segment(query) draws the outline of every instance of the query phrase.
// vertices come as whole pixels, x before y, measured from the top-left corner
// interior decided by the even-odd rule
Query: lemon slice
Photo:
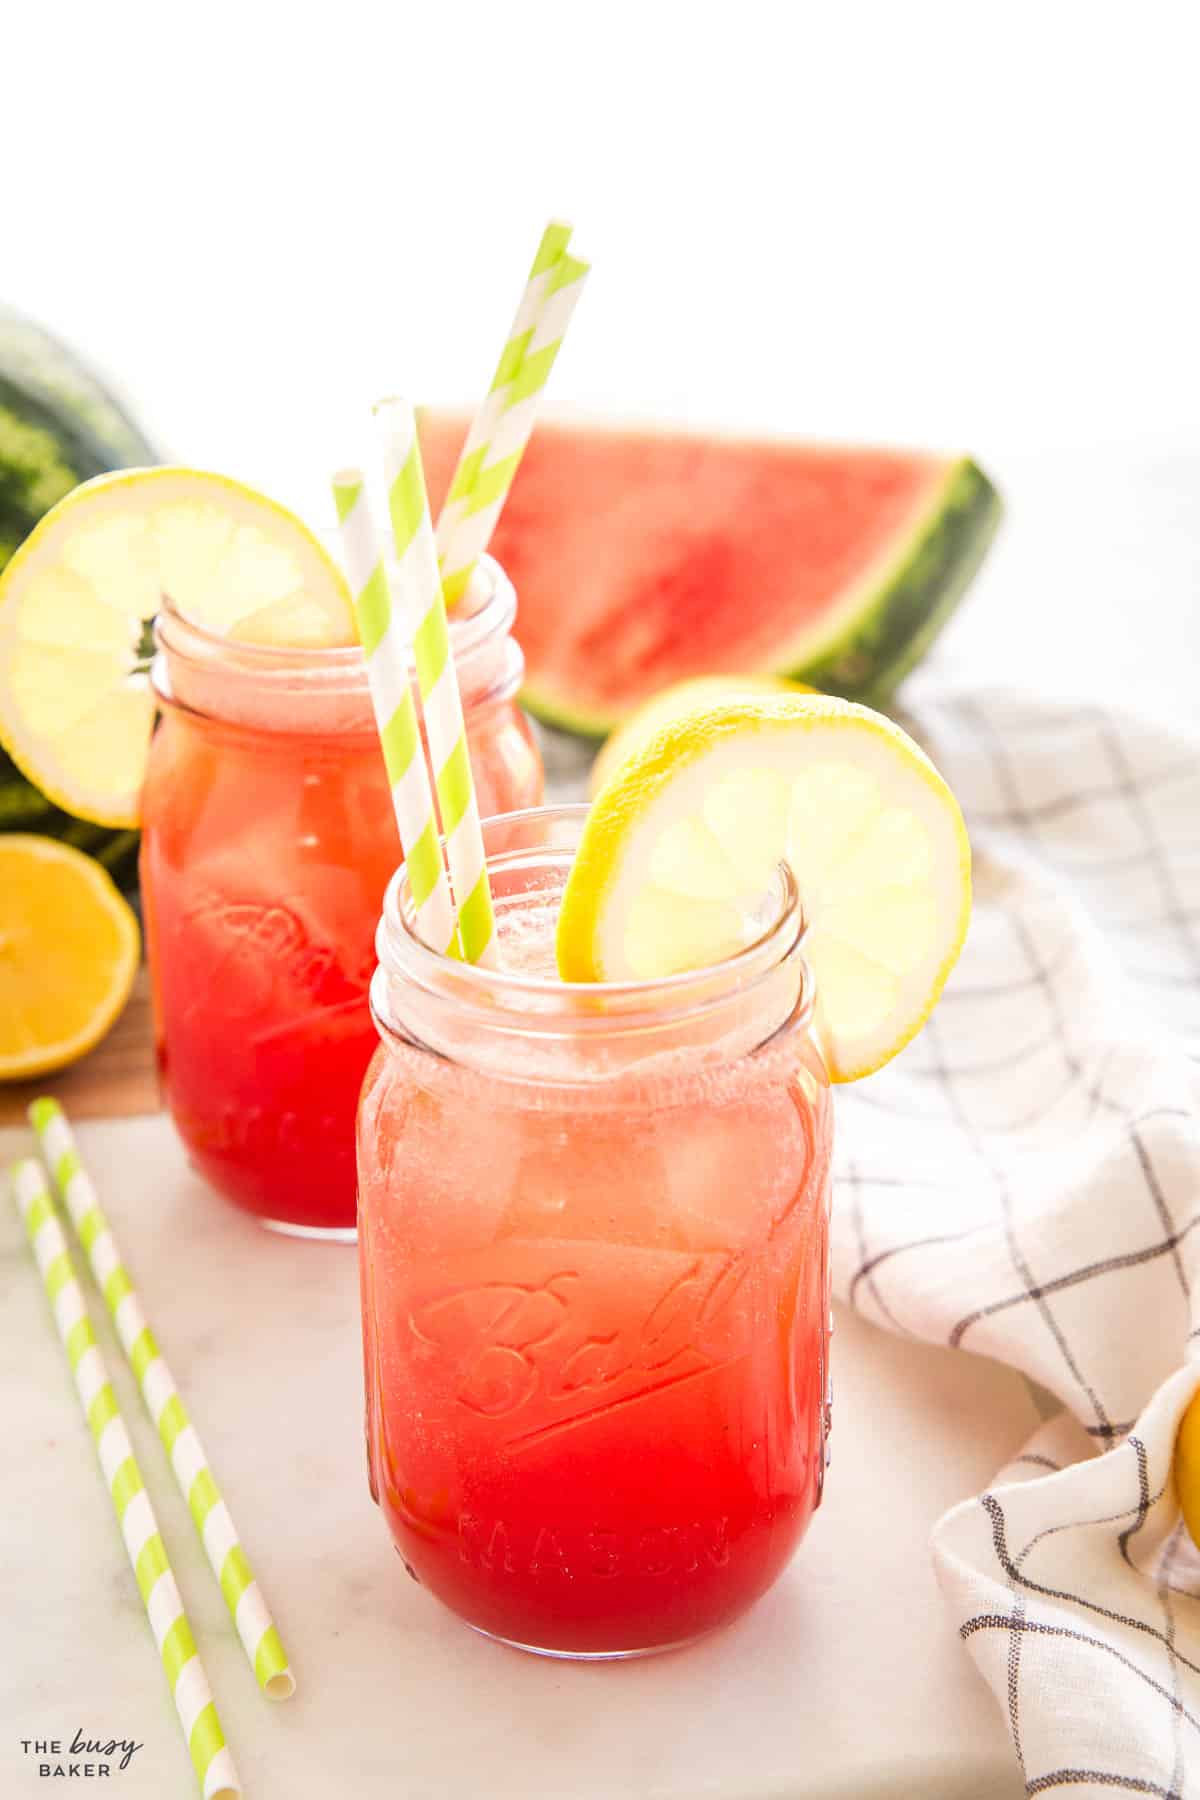
[[[620,766],[641,750],[664,726],[706,704],[749,695],[814,692],[809,686],[782,676],[712,675],[691,677],[674,683],[653,695],[611,733],[597,754],[589,780],[589,790],[594,795],[616,774]]]
[[[666,725],[624,765],[594,801],[564,893],[556,940],[560,976],[577,981],[652,979],[719,961],[754,941],[763,928],[763,905],[775,867],[785,856],[795,873],[808,923],[806,950],[817,984],[814,1025],[833,1079],[848,1082],[874,1071],[898,1052],[927,1019],[963,944],[970,913],[970,851],[961,812],[949,788],[919,747],[894,723],[861,705],[817,695],[742,698],[704,706]]]
[[[110,1027],[128,998],[139,962],[139,929],[133,912],[102,867],[79,850],[53,839],[22,834],[0,835],[0,1080],[32,1078],[67,1065],[93,1047]]]
[[[146,676],[136,668],[143,627],[168,597],[175,608],[207,630],[256,642],[316,646],[348,644],[357,640],[349,594],[337,565],[298,518],[268,498],[226,477],[187,469],[165,467],[103,475],[76,488],[46,515],[0,574],[0,741],[27,776],[66,811],[114,827],[134,824],[155,706]]]

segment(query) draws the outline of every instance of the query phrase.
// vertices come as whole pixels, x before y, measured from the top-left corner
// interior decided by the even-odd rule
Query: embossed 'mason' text
[[[724,1567],[729,1563],[728,1520],[724,1517],[632,1532],[613,1530],[598,1525],[585,1530],[547,1524],[517,1526],[505,1521],[464,1513],[458,1519],[459,1560],[489,1572],[526,1576],[610,1578],[634,1573],[647,1577],[694,1573],[702,1567]]]

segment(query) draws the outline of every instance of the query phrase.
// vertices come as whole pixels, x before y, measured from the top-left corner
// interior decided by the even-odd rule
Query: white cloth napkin
[[[975,909],[967,946],[936,1013],[912,1047],[877,1077],[839,1092],[834,1241],[835,1289],[866,1317],[887,1328],[1008,1361],[1050,1391],[1063,1407],[985,1493],[953,1509],[933,1531],[935,1569],[963,1642],[1005,1710],[1028,1793],[1200,1795],[1200,1559],[1183,1525],[1170,1471],[1176,1430],[1200,1370],[1200,1058],[1200,747],[1151,721],[1101,706],[1035,701],[999,691],[925,691],[906,719],[961,798],[974,846]]]

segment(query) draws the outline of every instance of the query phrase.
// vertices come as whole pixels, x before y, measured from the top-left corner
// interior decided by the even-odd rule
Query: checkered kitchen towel
[[[1200,1559],[1183,1526],[1170,1474],[1176,1428],[1200,1375],[1200,749],[1155,723],[1100,706],[1040,703],[998,691],[929,691],[906,719],[960,796],[975,848],[975,910],[967,947],[934,1018],[907,1052],[879,1076],[839,1093],[834,1285],[842,1296],[880,1326],[1012,1363],[1057,1397],[1063,1407],[985,1493],[950,1512],[933,1532],[935,1569],[962,1639],[1005,1711],[1028,1791],[1200,1797]]]

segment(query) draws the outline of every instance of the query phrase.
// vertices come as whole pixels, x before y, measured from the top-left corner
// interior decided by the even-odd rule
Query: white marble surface
[[[578,1800],[910,1796],[1006,1800],[1020,1791],[1004,1725],[944,1618],[925,1550],[929,1525],[942,1509],[978,1488],[1034,1426],[1034,1406],[1018,1377],[982,1361],[894,1341],[842,1312],[837,1320],[835,1452],[825,1504],[787,1577],[741,1624],[693,1649],[634,1665],[566,1666],[519,1655],[474,1636],[406,1577],[367,1493],[362,1447],[356,1261],[352,1250],[275,1239],[220,1203],[187,1168],[165,1118],[80,1127],[81,1143],[288,1644],[300,1687],[293,1701],[275,1706],[261,1699],[105,1320],[101,1334],[249,1799],[462,1800]],[[42,1782],[21,1738],[134,1737],[144,1746],[104,1791],[124,1800],[168,1800],[193,1792],[190,1766],[39,1283],[11,1207],[0,1210],[0,1417],[0,1792],[6,1800],[41,1800],[64,1785]],[[21,1131],[0,1131],[0,1159],[29,1148]]]

